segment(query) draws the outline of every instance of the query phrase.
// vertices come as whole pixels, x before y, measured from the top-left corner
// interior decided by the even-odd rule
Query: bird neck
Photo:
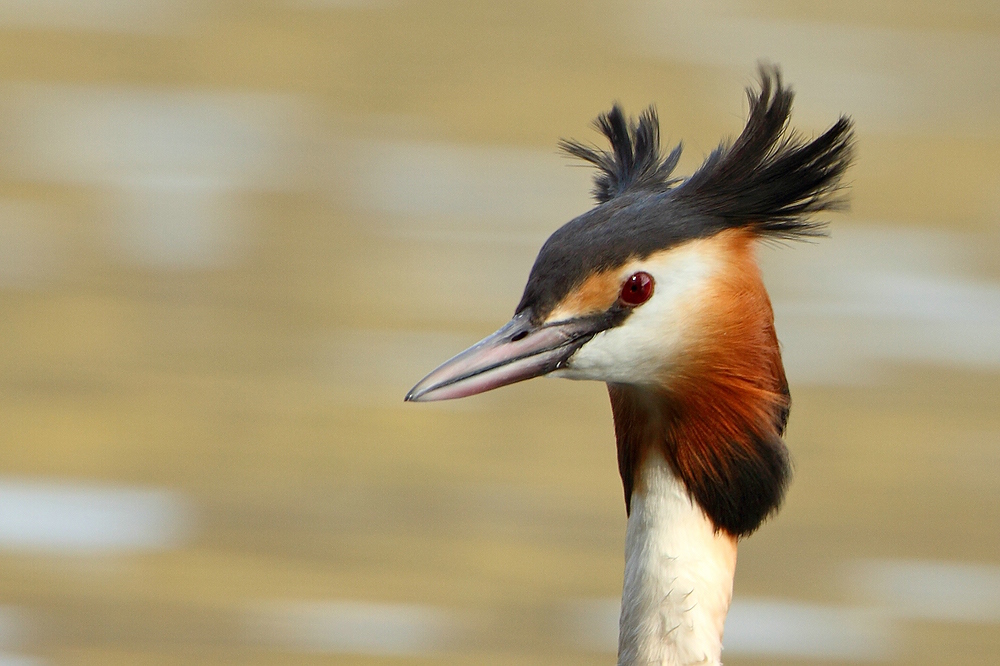
[[[618,666],[659,665],[665,666],[720,665],[723,627],[731,598],[736,559],[736,538],[715,528],[706,514],[693,500],[664,457],[656,451],[645,458],[641,470],[641,483],[633,494],[626,535],[625,574],[620,622]]]
[[[626,540],[626,562],[619,640],[619,666],[719,664],[723,626],[732,594],[737,538],[751,533],[779,505],[789,474],[788,455],[781,437],[789,407],[788,392],[768,304],[750,335],[726,335],[727,342],[705,352],[670,384],[658,387],[609,384],[621,473],[629,515]]]

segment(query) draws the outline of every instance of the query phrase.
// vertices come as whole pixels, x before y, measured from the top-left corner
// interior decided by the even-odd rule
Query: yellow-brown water
[[[758,58],[779,62],[798,95],[794,122],[807,134],[821,130],[843,111],[857,120],[858,159],[850,174],[852,212],[834,217],[828,241],[761,251],[788,363],[794,402],[788,437],[797,473],[782,513],[741,546],[728,664],[803,663],[994,664],[1000,647],[1000,15],[993,3],[851,2],[829,5],[789,2],[419,2],[412,0],[78,3],[43,0],[0,5],[0,664],[332,663],[613,664],[613,603],[620,591],[624,515],[607,398],[601,385],[539,380],[453,404],[403,405],[403,394],[425,371],[508,320],[539,243],[559,225],[588,207],[589,174],[555,155],[559,136],[595,139],[588,121],[618,99],[634,112],[655,101],[667,140],[686,142],[680,172],[689,173],[722,137],[738,133]]]

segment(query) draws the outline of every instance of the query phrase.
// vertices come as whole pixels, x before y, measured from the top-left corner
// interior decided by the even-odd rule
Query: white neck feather
[[[679,666],[720,664],[724,621],[730,604],[736,560],[736,539],[723,532],[716,533],[710,520],[690,496],[659,452],[649,451],[631,499],[631,510],[626,533],[625,576],[620,624],[618,666]]]

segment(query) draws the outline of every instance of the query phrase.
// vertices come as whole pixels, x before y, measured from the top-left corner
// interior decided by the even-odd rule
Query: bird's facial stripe
[[[554,322],[590,316],[607,311],[617,301],[624,275],[628,275],[623,268],[616,268],[595,273],[590,276],[563,298],[549,314],[546,318],[546,322]]]
[[[701,256],[716,254],[715,247],[718,243],[714,239],[699,239],[666,249],[641,259],[634,258],[617,267],[594,273],[567,294],[545,318],[546,323],[558,322],[583,317],[589,317],[608,312],[617,305],[629,309],[629,305],[621,303],[622,289],[631,276],[643,273],[649,275],[656,285],[663,284],[668,291],[677,291],[677,285],[688,281],[693,257],[697,262]],[[655,292],[650,300],[656,301]],[[642,307],[644,303],[640,303],[633,307]]]
[[[577,351],[565,368],[557,371],[559,376],[576,379],[587,379],[632,384],[670,384],[674,375],[684,375],[691,363],[699,357],[705,336],[710,334],[717,300],[713,286],[720,281],[729,269],[733,256],[745,242],[728,231],[709,238],[694,240],[631,262],[619,269],[622,281],[637,271],[648,272],[655,282],[655,288],[649,300],[633,308],[620,308],[624,316]],[[610,313],[620,306],[612,306]]]
[[[683,283],[690,278],[692,258],[696,261],[714,259],[723,249],[724,241],[730,234],[724,232],[706,239],[696,239],[652,254],[643,258],[634,257],[616,267],[593,273],[563,298],[544,319],[546,323],[558,322],[583,317],[588,317],[607,312],[617,305],[627,308],[642,306],[644,301],[631,306],[622,303],[622,289],[631,276],[643,273],[651,277],[653,283],[657,284],[662,280],[665,285]],[[655,293],[651,300],[656,300]]]

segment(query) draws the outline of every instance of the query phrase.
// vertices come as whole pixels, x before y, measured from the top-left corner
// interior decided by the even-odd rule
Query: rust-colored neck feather
[[[780,503],[790,473],[786,447],[781,439],[790,404],[788,390],[774,328],[772,309],[753,256],[753,238],[742,234],[726,239],[727,267],[714,281],[701,324],[682,366],[671,370],[660,387],[609,384],[617,441],[619,465],[629,511],[633,492],[641,492],[639,471],[647,451],[658,448],[717,528],[739,537],[751,533]]]

